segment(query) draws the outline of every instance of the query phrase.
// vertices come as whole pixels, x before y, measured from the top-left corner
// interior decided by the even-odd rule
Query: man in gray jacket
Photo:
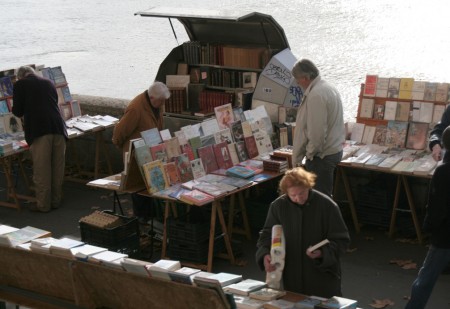
[[[295,135],[293,143],[293,166],[302,164],[303,159],[305,159],[305,169],[316,174],[317,178],[315,189],[331,196],[333,187],[334,171],[337,165],[342,158],[343,148],[343,144],[345,140],[345,129],[344,125],[342,101],[338,92],[334,87],[321,78],[319,70],[314,63],[306,59],[302,59],[295,64],[291,72],[304,93],[303,100],[298,110],[296,122]]]

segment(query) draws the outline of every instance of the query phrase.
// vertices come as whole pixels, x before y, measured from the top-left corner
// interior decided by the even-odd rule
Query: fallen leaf
[[[402,266],[402,268],[406,270],[411,269],[417,269],[417,264],[415,263],[409,263]]]
[[[380,300],[376,299],[373,299],[373,303],[369,304],[371,307],[376,308],[384,308],[388,306],[393,306],[395,303],[388,299],[384,299]]]
[[[414,262],[411,260],[405,260],[397,259],[393,259],[388,262],[391,264],[396,264],[401,267],[403,267],[403,266],[408,264],[412,264]]]
[[[348,253],[352,253],[358,250],[357,249],[356,247],[354,248],[349,248],[345,251]]]

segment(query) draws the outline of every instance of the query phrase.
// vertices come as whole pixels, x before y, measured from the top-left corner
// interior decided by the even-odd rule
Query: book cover
[[[72,101],[72,97],[68,86],[63,86],[61,89],[64,101],[64,102],[68,102]]]
[[[244,137],[245,145],[246,150],[247,148],[247,153],[249,158],[254,158],[258,156],[259,155],[258,151],[258,147],[257,147],[255,138],[254,136]]]
[[[386,101],[385,104],[384,116],[384,120],[395,120],[396,115],[397,111],[397,101]]]
[[[376,96],[377,97],[386,98],[388,95],[389,82],[389,78],[383,77],[378,77],[378,78],[375,97]]]
[[[237,165],[227,169],[226,174],[232,176],[242,178],[249,178],[255,175],[255,171],[242,166]]]
[[[424,81],[417,81],[415,80],[413,84],[411,100],[422,100],[424,99],[425,85],[426,82]]]
[[[401,78],[400,81],[400,85],[398,98],[401,99],[408,99],[408,100],[412,98],[412,90],[414,82],[414,79],[412,78]]]
[[[440,102],[447,102],[447,98],[449,89],[449,84],[447,83],[438,83],[436,87],[436,92],[435,101]]]
[[[181,154],[181,150],[178,138],[176,137],[174,137],[164,141],[165,146],[166,150],[167,157],[169,161],[173,158]]]
[[[22,120],[11,113],[9,113],[1,115],[3,121],[5,132],[5,133],[14,135],[15,134],[19,132],[23,132]]]
[[[234,294],[246,296],[251,292],[258,290],[267,286],[265,282],[257,280],[251,279],[246,279],[239,282],[231,284],[225,287],[223,290]]]
[[[142,137],[147,145],[152,146],[162,143],[162,139],[159,132],[158,128],[153,128],[140,132],[141,137]]]
[[[278,109],[278,123],[282,123],[289,122],[287,123],[295,122],[298,110],[298,107],[293,107],[279,106]]]
[[[374,99],[368,98],[362,98],[361,103],[361,107],[359,117],[366,118],[371,118],[373,117],[374,105]]]
[[[214,108],[214,110],[218,124],[220,129],[224,129],[228,127],[234,120],[234,116],[231,103],[227,103],[229,104],[222,105]]]
[[[53,80],[54,81],[56,86],[62,85],[67,83],[65,76],[65,75],[62,70],[61,66],[57,66],[57,67],[50,68]]]
[[[238,157],[239,161],[241,162],[246,160],[250,158],[249,157],[247,153],[247,150],[245,146],[245,142],[243,141],[242,141],[234,143],[236,144],[236,150]]]
[[[245,116],[244,114],[242,105],[238,105],[235,107],[233,107],[234,120],[236,121],[237,120],[245,121]]]
[[[8,104],[6,99],[2,100],[0,100],[0,114],[5,114],[10,112]]]
[[[411,122],[409,126],[408,132],[407,135],[406,148],[420,150],[427,148],[429,124],[425,123]]]
[[[180,145],[181,151],[181,153],[183,153],[187,155],[190,161],[194,160],[195,158],[195,156],[191,146],[189,143],[185,143],[185,144]]]
[[[223,169],[227,169],[233,166],[233,164],[228,148],[228,144],[225,142],[221,142],[221,143],[213,145],[213,149],[217,164],[218,168]]]
[[[273,151],[273,148],[271,140],[269,135],[262,132],[258,132],[254,134],[254,136],[258,152],[260,156],[268,153]]]
[[[280,298],[285,295],[287,295],[285,291],[278,290],[270,288],[263,288],[249,293],[249,297],[255,299],[263,300],[264,301],[268,301]]]
[[[212,172],[213,171],[218,169],[218,166],[212,145],[202,147],[198,149],[198,154],[200,159],[202,160],[203,164],[206,174],[208,174]]]
[[[166,151],[166,146],[163,142],[162,144],[158,144],[151,146],[150,147],[150,152],[153,159],[154,160],[159,160],[163,162],[164,163],[168,162],[168,157]]]
[[[182,181],[181,180],[181,179],[176,166],[175,162],[170,162],[163,164],[164,170],[170,186],[174,185]]]
[[[242,122],[241,123],[243,136],[244,138],[249,136],[253,135],[252,125],[251,125],[249,121],[244,121]]]
[[[261,173],[263,170],[263,161],[259,160],[251,159],[249,159],[239,163],[239,165],[252,170],[257,174]],[[287,165],[287,161],[285,160],[284,161]]]
[[[435,124],[441,121],[442,116],[445,110],[445,105],[435,104],[433,112],[432,121],[431,123]]]
[[[398,98],[400,85],[400,78],[389,78],[388,95],[387,97],[390,98]]]
[[[209,145],[213,145],[215,144],[215,140],[214,135],[205,135],[200,137],[201,143],[201,147],[207,146]]]
[[[215,143],[218,144],[222,142],[227,142],[225,143],[229,144],[233,143],[233,140],[230,129],[228,128],[226,128],[215,133],[214,135]]]
[[[191,191],[189,191],[180,195],[180,200],[189,204],[197,205],[198,206],[202,206],[206,204],[211,203],[214,199],[214,197],[201,191],[194,189]]]
[[[213,135],[216,133],[220,131],[220,129],[217,121],[216,118],[212,118],[207,120],[206,120],[201,123],[202,130],[204,135]]]
[[[399,155],[392,155],[394,156],[390,156],[381,162],[378,166],[379,169],[391,169],[398,163],[402,160],[402,157]]]
[[[197,179],[206,175],[206,173],[201,159],[199,158],[191,161],[190,161],[192,173],[193,173],[193,179]]]
[[[387,125],[386,138],[385,142],[385,146],[392,147],[404,148],[405,146],[406,138],[408,127],[408,122],[393,121],[389,121]]]
[[[178,172],[182,183],[189,181],[193,179],[193,175],[192,170],[188,156],[186,154],[182,154],[178,156],[174,158],[174,160],[176,164]]]
[[[229,192],[228,188],[225,189],[212,183],[204,182],[200,182],[192,186],[194,190],[198,190],[214,197],[215,198],[221,197],[225,195]],[[237,187],[233,187],[234,190]]]
[[[416,160],[416,164],[414,169],[413,174],[420,175],[427,175],[436,167],[437,163],[432,157],[431,155],[427,155],[426,157],[420,158]]]
[[[233,139],[236,142],[243,141],[244,139],[244,135],[242,125],[240,120],[236,121],[231,123],[229,128],[230,128]]]
[[[410,115],[410,110],[411,104],[410,102],[400,101],[399,100],[397,107],[396,115],[395,120],[398,121],[402,121],[406,122],[409,121]]]
[[[385,105],[383,104],[374,104],[373,120],[374,119],[384,119],[384,115]]]
[[[164,142],[172,138],[171,134],[169,129],[164,129],[160,131],[160,135],[162,139],[163,142],[164,140]]]
[[[79,102],[76,100],[72,100],[74,101],[70,101],[71,114],[72,116],[70,117],[78,117],[82,116],[81,108]]]
[[[372,144],[374,138],[376,127],[374,126],[365,125],[363,136],[361,142],[364,144],[369,145],[367,144]]]
[[[387,126],[383,125],[377,125],[375,129],[374,139],[373,140],[373,144],[384,145],[385,145],[387,129]]]
[[[354,142],[360,143],[362,142],[363,134],[364,136],[365,124],[363,123],[355,123],[353,126],[351,134],[351,140],[356,141]]]
[[[427,102],[422,102],[420,103],[419,118],[419,122],[430,123],[431,123],[433,114],[434,104],[435,103]]]
[[[145,182],[147,185],[148,192],[151,194],[165,189],[169,186],[169,182],[165,173],[164,168],[163,162],[160,160],[156,160],[143,164],[143,168],[145,176]]]
[[[148,145],[144,144],[146,145],[140,146],[135,148],[133,152],[135,156],[136,162],[140,170],[143,177],[144,177],[144,172],[142,166],[146,163],[153,161]]]
[[[237,154],[236,147],[235,143],[232,143],[227,145],[230,157],[233,165],[235,165],[239,163],[240,162]]]
[[[376,89],[377,85],[378,77],[377,75],[373,75],[367,74],[369,75],[366,75],[364,87],[364,91],[363,95],[365,96],[374,97],[376,93]]]
[[[201,147],[201,140],[200,136],[196,136],[188,139],[188,141],[190,145],[195,158],[198,158],[198,154],[197,150]]]
[[[10,76],[0,77],[0,87],[4,97],[13,96],[13,85]]]
[[[436,96],[437,84],[436,82],[425,82],[424,96],[423,99],[427,101],[435,101]]]
[[[51,232],[30,226],[25,227],[20,229],[14,230],[4,234],[0,235],[0,245],[3,245],[12,247],[16,247],[17,245],[25,243],[37,238],[46,237],[51,237]]]

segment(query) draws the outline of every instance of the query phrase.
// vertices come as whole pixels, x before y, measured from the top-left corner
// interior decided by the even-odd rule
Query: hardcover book
[[[241,123],[243,135],[244,139],[246,137],[252,136],[253,135],[252,126],[249,121],[245,121],[241,122]]]
[[[180,145],[181,151],[181,153],[183,153],[187,155],[190,161],[194,160],[195,158],[195,156],[191,146],[189,143],[185,143],[185,144]]]
[[[234,294],[246,296],[251,292],[258,290],[267,286],[268,285],[264,282],[258,280],[250,279],[246,279],[239,282],[231,284],[225,287],[223,290]]]
[[[247,153],[247,148],[246,150],[245,142],[243,141],[242,141],[234,143],[236,144],[236,150],[238,158],[240,162],[249,159],[249,157]]]
[[[245,147],[247,150],[247,154],[250,159],[257,157],[259,155],[258,150],[258,146],[256,146],[256,141],[254,136],[252,135],[244,138],[245,143]]]
[[[216,145],[222,142],[226,142],[228,144],[234,143],[233,142],[233,140],[230,129],[228,128],[216,132],[214,135]]]
[[[351,134],[351,140],[356,141],[354,142],[360,143],[362,142],[363,134],[364,136],[365,124],[363,123],[354,123]]]
[[[143,165],[143,168],[145,176],[145,182],[147,186],[147,189],[150,194],[166,189],[169,185],[169,182],[165,173],[163,163],[161,160],[156,160],[147,163]]]
[[[424,99],[425,85],[426,82],[424,81],[417,81],[415,80],[413,84],[412,93],[412,100],[422,100]]]
[[[257,149],[260,156],[268,153],[273,151],[273,148],[271,140],[269,135],[261,132],[258,132],[254,134],[254,136],[256,143]]]
[[[4,97],[11,96],[13,96],[13,86],[10,76],[0,77],[0,87]]]
[[[370,74],[366,75],[364,90],[364,91],[363,95],[365,96],[374,97],[376,93],[376,89],[377,85],[378,77],[377,75],[368,75]]]
[[[233,165],[237,165],[239,162],[239,160],[236,149],[236,144],[234,143],[232,143],[227,145],[230,157]]]
[[[216,118],[212,118],[207,120],[206,120],[201,123],[202,130],[204,135],[213,135],[218,132],[220,131]]]
[[[384,116],[384,120],[395,120],[396,115],[397,111],[397,101],[386,101],[385,104]]]
[[[193,179],[197,179],[206,175],[206,173],[201,159],[199,158],[191,161],[190,162],[193,175]]]
[[[437,84],[436,82],[425,82],[424,97],[423,99],[429,101],[435,101],[436,96]]]
[[[419,122],[430,123],[432,120],[434,104],[430,102],[422,102],[420,103],[419,118]]]
[[[395,120],[398,121],[403,121],[405,122],[409,121],[410,115],[410,108],[411,104],[410,102],[400,101],[398,103]]]
[[[230,103],[220,106],[214,108],[214,110],[218,124],[220,129],[224,129],[228,127],[234,120],[234,116],[232,108],[231,103]]]
[[[387,125],[387,129],[386,136],[385,146],[391,147],[404,148],[405,146],[406,138],[408,127],[408,122],[393,121],[389,121]]]
[[[374,138],[376,127],[374,126],[365,125],[363,136],[361,142],[364,144],[369,145],[367,144],[372,144]]]
[[[197,150],[201,147],[201,140],[200,136],[197,136],[190,138],[188,141],[190,145],[195,158],[198,158],[198,154]]]
[[[401,99],[406,99],[410,100],[412,97],[412,90],[414,82],[414,79],[412,78],[401,78],[400,83],[399,94],[398,98]]]
[[[374,103],[374,99],[368,98],[362,98],[361,105],[361,107],[359,117],[367,118],[371,118],[373,117]]]
[[[426,123],[411,122],[409,126],[407,137],[406,146],[406,148],[420,150],[425,149],[427,145],[429,125]]]
[[[242,166],[237,165],[227,169],[226,173],[227,175],[242,178],[249,178],[255,175],[255,171]]]
[[[191,191],[189,191],[185,193],[181,194],[179,199],[184,202],[198,206],[202,206],[211,202],[214,201],[214,197],[201,191],[194,189]]]
[[[384,119],[384,115],[385,105],[383,104],[374,104],[373,120],[374,119]]]
[[[154,160],[159,160],[163,162],[164,163],[168,162],[168,157],[166,151],[166,146],[163,142],[162,144],[158,144],[151,146],[150,147],[150,152],[153,159]]]
[[[212,172],[213,171],[218,169],[218,166],[212,145],[202,147],[198,149],[198,153],[201,160],[202,160],[203,164],[206,174],[208,174]]]
[[[159,130],[156,128],[153,128],[140,132],[141,137],[142,137],[147,145],[150,146],[158,145],[158,144],[162,143],[162,139],[160,135]]]
[[[389,78],[388,94],[388,98],[398,98],[400,85],[400,78]]]
[[[165,141],[164,142],[166,150],[166,153],[169,161],[173,158],[181,154],[181,150],[179,142],[177,137],[173,137]]]
[[[373,144],[384,145],[385,145],[387,129],[388,128],[384,125],[377,125],[375,131],[373,142]]]
[[[243,141],[244,139],[244,137],[242,125],[240,120],[239,120],[230,124],[230,128],[233,139],[236,142]]]
[[[146,163],[153,161],[148,145],[145,144],[141,146],[135,148],[134,151],[135,158],[141,172],[142,176],[144,176],[144,174],[142,166]]]
[[[215,156],[218,168],[223,169],[227,169],[233,166],[233,163],[230,154],[229,155],[228,144],[225,142],[221,142],[221,143],[213,145],[213,149]]]
[[[436,92],[435,101],[440,102],[447,102],[447,98],[449,89],[449,84],[447,83],[438,83],[436,88]]]
[[[185,154],[181,154],[174,159],[177,167],[178,172],[182,183],[189,181],[193,179],[193,175],[192,170],[188,156]]]
[[[164,164],[163,163],[165,173],[168,180],[170,186],[174,185],[177,183],[181,182],[181,179],[176,166],[175,162],[169,162]]]
[[[376,90],[376,95],[374,96],[379,97],[386,98],[388,95],[389,82],[389,78],[383,77],[378,77],[377,85]]]

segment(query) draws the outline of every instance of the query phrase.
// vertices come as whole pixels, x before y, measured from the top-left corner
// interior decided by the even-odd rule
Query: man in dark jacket
[[[426,257],[417,277],[412,285],[411,298],[405,309],[425,308],[427,302],[431,294],[438,277],[450,262],[450,190],[448,190],[448,185],[450,181],[450,127],[447,127],[442,134],[442,143],[446,151],[443,160],[443,164],[439,165],[436,169],[431,180],[428,199],[427,212],[424,224],[424,230],[431,232],[430,246]]]
[[[65,161],[65,154],[67,134],[64,121],[60,113],[58,106],[58,100],[56,88],[50,80],[40,77],[36,75],[34,69],[28,66],[23,66],[18,69],[17,75],[18,81],[14,84],[12,113],[18,117],[23,117],[25,137],[25,139],[29,146],[33,162],[33,180],[35,185],[37,204],[30,206],[30,210],[34,211],[47,212],[60,206],[62,198],[62,187],[64,175]]]
[[[429,144],[429,148],[432,152],[432,156],[436,161],[440,161],[441,159],[442,147],[441,143],[443,130],[444,131],[450,124],[450,105],[448,105],[445,110],[442,116],[440,121],[436,124],[430,133]]]

